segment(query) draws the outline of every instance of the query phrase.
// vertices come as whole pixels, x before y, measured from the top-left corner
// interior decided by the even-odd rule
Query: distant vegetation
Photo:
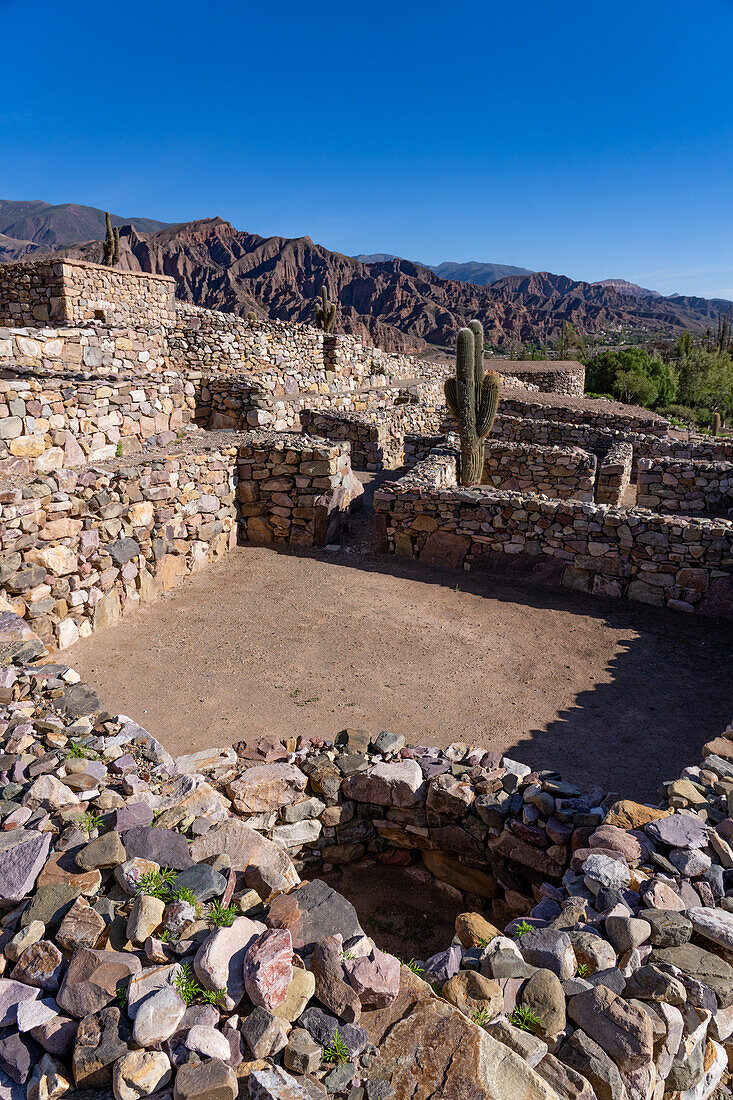
[[[690,425],[706,428],[712,426],[716,412],[723,424],[733,419],[733,347],[730,341],[730,321],[726,318],[720,321],[716,335],[709,334],[701,341],[695,343],[689,332],[682,335],[676,345],[650,351],[636,347],[600,354],[586,361],[586,392],[598,394],[607,394],[623,402],[639,404]]]
[[[560,337],[543,347],[531,344],[512,348],[508,357],[517,360],[553,360],[576,359],[586,365],[586,393],[592,396],[607,397],[626,403],[644,406],[685,424],[699,428],[711,428],[717,413],[723,426],[733,420],[733,316],[719,315],[716,332],[710,330],[703,336],[686,332],[676,341],[649,341],[646,347],[639,345],[594,351],[591,339],[579,334],[571,323],[564,323]]]

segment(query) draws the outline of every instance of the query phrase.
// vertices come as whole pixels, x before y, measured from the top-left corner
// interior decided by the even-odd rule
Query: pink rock
[[[369,956],[343,960],[344,969],[348,981],[359,997],[362,1005],[377,1008],[387,1007],[397,998],[400,985],[400,964],[397,958],[375,948]]]
[[[291,933],[288,929],[270,929],[257,936],[248,948],[243,963],[245,989],[253,1004],[271,1010],[280,1005],[286,1000],[288,989],[293,977],[293,968],[292,964],[293,948]]]

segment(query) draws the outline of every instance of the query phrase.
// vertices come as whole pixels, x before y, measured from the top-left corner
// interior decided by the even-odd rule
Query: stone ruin
[[[731,442],[677,438],[655,415],[582,397],[582,366],[511,364],[480,488],[458,489],[453,428],[441,399],[444,371],[301,326],[247,321],[174,303],[172,280],[67,262],[45,261],[0,268],[1,595],[0,628],[0,1093],[11,1100],[94,1097],[224,1100],[418,1100],[706,1100],[724,1085],[733,1046],[733,725],[703,747],[701,761],[661,787],[659,806],[641,805],[593,784],[585,789],[481,747],[457,743],[444,750],[412,745],[390,731],[348,730],[172,756],[132,718],[110,714],[58,652],[205,568],[238,541],[311,547],[331,542],[362,491],[353,469],[406,471],[375,494],[378,550],[701,614],[731,615]],[[318,876],[351,862],[376,875],[379,864],[400,864],[416,886],[430,880],[463,906],[451,944],[429,957],[402,963],[364,933],[354,907]]]

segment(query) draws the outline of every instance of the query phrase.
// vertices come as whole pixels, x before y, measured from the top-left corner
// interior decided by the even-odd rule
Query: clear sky
[[[389,252],[428,262],[490,260],[586,278],[624,277],[661,291],[733,297],[733,0],[529,0],[497,3],[492,0],[316,0],[208,0],[123,0],[119,3],[0,0],[1,69],[0,100],[0,197],[91,204],[117,213],[177,221],[220,215],[239,228],[265,235],[306,236],[342,253]]]

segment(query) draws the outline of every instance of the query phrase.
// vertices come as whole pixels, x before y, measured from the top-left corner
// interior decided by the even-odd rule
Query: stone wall
[[[486,365],[501,374],[509,374],[523,383],[535,386],[543,392],[582,397],[585,390],[585,367],[577,361],[505,361],[489,359]]]
[[[701,612],[712,615],[733,616],[733,522],[656,515],[644,509],[621,510],[604,505],[555,500],[504,491],[456,489],[457,452],[448,446],[435,452],[398,482],[382,486],[375,495],[378,549],[454,568],[472,569],[605,596],[631,599],[672,609]]]
[[[445,408],[407,403],[390,408],[362,413],[344,413],[303,409],[300,415],[301,426],[304,431],[330,439],[348,441],[351,446],[351,462],[354,469],[373,471],[384,469],[397,469],[405,463],[405,434],[417,435],[438,432],[444,418]]]
[[[34,261],[0,265],[0,323],[22,326],[35,326],[51,323],[75,325],[96,320],[109,325],[155,328],[174,324],[176,314],[174,300],[175,281],[170,277],[138,272],[131,272],[75,260],[44,259]]]
[[[335,388],[331,392],[276,396],[260,388],[256,379],[242,378],[231,376],[209,377],[201,387],[197,410],[197,421],[211,428],[245,429],[252,426],[282,431],[298,431],[302,426],[300,413],[304,410],[334,410],[350,414],[379,409],[391,409],[397,404],[425,404],[431,408],[442,393],[442,384],[437,381],[416,382],[411,384],[387,385],[384,378],[374,378],[370,384],[356,385],[350,388]]]
[[[333,388],[336,378],[366,379],[378,375],[394,378],[411,378],[416,376],[414,358],[363,345],[356,338],[341,334],[326,334],[310,325],[259,318],[251,320],[219,311],[178,303],[176,320],[169,333],[171,355],[179,369],[203,370],[208,373],[245,371],[256,376],[263,387],[276,394],[312,391],[325,392],[321,387]]]
[[[262,432],[250,434],[239,448],[237,497],[240,535],[243,540],[257,544],[284,543],[300,547],[323,546],[336,539],[342,522],[352,508],[359,505],[363,489],[351,471],[348,444],[334,444],[316,438]]]
[[[94,327],[74,328],[0,328],[0,370],[10,370],[22,373],[61,375],[65,373],[77,378],[91,373],[96,376],[148,376],[152,373],[159,373],[168,367],[167,345],[164,330],[146,330],[134,327],[114,328],[100,324]]]
[[[632,471],[635,475],[639,458],[667,458],[683,460],[733,462],[733,441],[710,438],[704,441],[678,439],[673,436],[664,437],[639,431],[621,430],[547,419],[529,418],[498,413],[492,429],[492,436],[516,442],[536,443],[540,445],[580,446],[601,458],[607,454],[610,448],[618,444],[627,443],[632,447],[633,457]]]
[[[549,420],[553,422],[574,425],[581,425],[598,430],[637,432],[658,436],[665,436],[670,428],[669,422],[656,414],[634,406],[625,406],[600,399],[554,397],[549,394],[536,394],[528,398],[520,391],[502,387],[499,404],[500,415],[531,420]]]
[[[624,495],[630,484],[633,461],[633,446],[628,442],[614,441],[599,463],[598,474],[595,496],[596,503],[603,504],[618,505],[622,502]]]
[[[637,502],[639,506],[666,512],[704,514],[726,516],[733,512],[733,464],[720,462],[687,461],[657,458],[639,460]]]
[[[24,487],[7,490],[0,495],[0,589],[16,610],[50,646],[62,648],[106,625],[178,584],[186,574],[199,570],[226,550],[237,533],[234,511],[235,449],[213,449],[201,454],[145,456],[132,463],[73,470],[59,470]]]
[[[529,493],[539,493],[561,499],[593,500],[597,461],[595,456],[579,448],[544,447],[528,444],[518,444],[495,441],[489,438],[485,441],[484,452],[485,456],[482,484],[495,489],[509,489]]]
[[[45,378],[41,381],[25,377],[0,378],[0,474],[23,473],[33,470],[46,472],[65,467],[76,467],[140,451],[144,440],[161,446],[172,441],[192,419],[195,401],[192,385],[171,372],[159,378],[120,383],[109,381],[72,382],[67,378]]]

